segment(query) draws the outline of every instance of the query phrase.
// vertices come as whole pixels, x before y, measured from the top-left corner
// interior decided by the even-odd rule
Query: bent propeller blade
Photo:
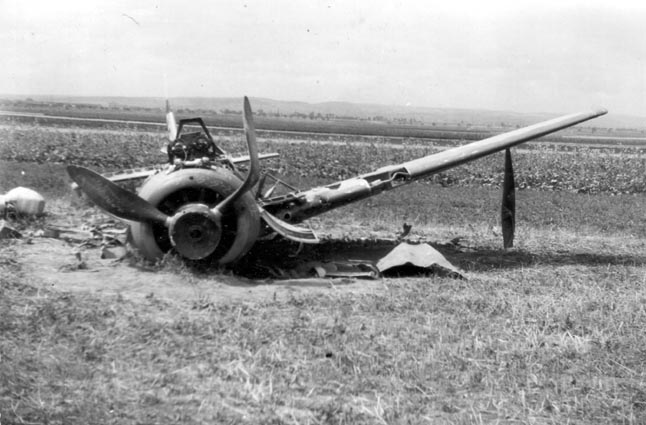
[[[177,126],[173,112],[170,106],[169,100],[166,98],[166,120],[168,132],[168,138],[170,142],[176,141],[177,133]]]
[[[244,96],[244,109],[243,120],[245,133],[249,154],[249,162],[250,162],[248,178],[245,182],[248,186],[246,190],[250,189],[254,185],[258,182],[260,175],[260,166],[257,142],[256,138],[255,125],[253,121],[253,116],[248,97]]]
[[[86,168],[71,165],[66,168],[69,175],[95,204],[109,213],[122,219],[142,222],[169,224],[170,217],[160,211],[154,206],[135,194],[121,187],[102,176]]]
[[[501,225],[503,237],[503,245],[505,249],[513,247],[513,243],[515,228],[515,187],[514,174],[510,149],[508,147],[505,151],[505,162],[503,186],[501,213]]]
[[[319,240],[314,231],[309,228],[293,225],[279,219],[260,207],[260,214],[269,227],[270,227],[279,234],[288,239],[298,242],[313,244],[319,243]]]
[[[249,162],[250,162],[248,174],[242,185],[213,209],[214,213],[219,216],[241,196],[255,185],[258,181],[260,177],[260,166],[257,142],[255,134],[255,126],[253,120],[252,112],[248,98],[245,95],[244,100],[243,120],[245,133],[249,155]]]

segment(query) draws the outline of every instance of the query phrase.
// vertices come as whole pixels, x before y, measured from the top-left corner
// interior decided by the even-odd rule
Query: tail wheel
[[[169,174],[159,173],[146,182],[139,192],[139,196],[155,206],[163,213],[172,216],[181,209],[186,209],[196,205],[204,205],[213,208],[239,187],[243,183],[227,169],[184,169]],[[247,192],[236,201],[232,208],[222,218],[219,238],[215,238],[217,245],[207,260],[223,264],[234,262],[246,254],[258,237],[260,229],[260,219],[259,210],[253,196]],[[134,245],[144,257],[153,260],[160,258],[173,247],[168,229],[162,224],[131,223],[131,232]]]

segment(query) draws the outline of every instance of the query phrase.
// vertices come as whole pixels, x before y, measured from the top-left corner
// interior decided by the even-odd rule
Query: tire
[[[139,192],[139,196],[154,205],[163,212],[172,216],[179,207],[188,203],[203,203],[212,208],[237,189],[243,183],[228,170],[221,168],[213,169],[191,168],[176,171],[169,174],[162,172],[155,175],[146,181]],[[260,216],[258,207],[252,195],[248,191],[238,199],[222,219],[222,237],[215,251],[205,260],[222,264],[228,264],[236,261],[249,251],[258,237],[260,230]],[[172,248],[167,228],[162,225],[136,222],[131,224],[131,232],[133,244],[144,257],[150,260],[158,260]]]

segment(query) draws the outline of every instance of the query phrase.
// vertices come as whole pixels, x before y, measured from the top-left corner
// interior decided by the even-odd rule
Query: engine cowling
[[[243,194],[223,216],[219,223],[209,217],[208,209],[212,208],[236,190],[243,182],[228,169],[220,168],[209,169],[201,168],[185,168],[168,174],[161,172],[151,177],[141,188],[138,195],[171,217],[179,212],[187,215],[171,231],[161,224],[131,222],[132,241],[134,245],[144,257],[153,260],[159,259],[178,244],[177,251],[190,259],[198,258],[222,264],[232,263],[241,258],[252,247],[260,232],[260,216],[259,209],[252,195],[248,192]]]

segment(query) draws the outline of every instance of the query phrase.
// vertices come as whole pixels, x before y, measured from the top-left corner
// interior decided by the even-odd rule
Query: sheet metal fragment
[[[369,262],[357,261],[348,261],[313,262],[311,262],[306,264],[305,269],[309,271],[309,275],[321,278],[325,277],[334,278],[355,278],[376,279],[380,277],[380,273],[375,266],[375,265]]]
[[[464,273],[455,267],[438,251],[426,243],[416,244],[412,244],[404,242],[400,244],[391,251],[384,257],[380,259],[376,266],[380,272],[395,275],[411,267],[425,269],[431,272],[452,277],[461,278],[465,278]],[[404,274],[410,275],[410,272]]]
[[[0,239],[17,239],[22,237],[21,233],[9,226],[7,224],[5,220],[0,220]]]

